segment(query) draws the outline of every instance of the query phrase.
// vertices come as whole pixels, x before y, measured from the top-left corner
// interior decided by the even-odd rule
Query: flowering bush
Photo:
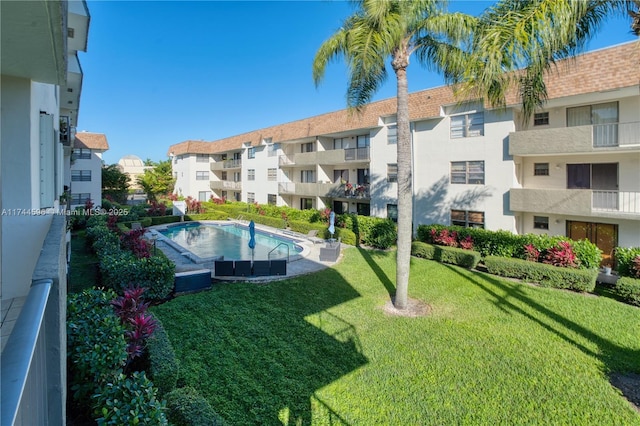
[[[457,238],[457,231],[450,231],[446,229],[443,229],[439,232],[432,228],[431,233],[432,241],[436,244],[445,246],[454,247],[458,247]]]
[[[560,241],[557,245],[548,249],[544,258],[543,263],[563,267],[570,267],[574,268],[578,266],[577,259],[570,242],[566,241]]]
[[[201,202],[189,196],[185,199],[187,211],[187,213],[203,213],[204,209]]]
[[[467,236],[459,241],[459,244],[460,248],[467,250],[473,250],[474,246],[472,237],[468,234]]]
[[[223,198],[218,198],[211,195],[210,200],[212,202],[217,205],[221,205],[226,203],[226,200]]]
[[[139,259],[142,258],[149,258],[151,255],[150,245],[148,241],[144,240],[142,237],[144,233],[144,229],[139,229],[137,230],[132,230],[122,235],[121,240],[121,244],[122,248],[131,252]]]
[[[163,216],[166,214],[166,210],[167,208],[165,204],[151,199],[150,203],[150,207],[148,210],[148,215],[151,216]]]
[[[539,262],[540,253],[532,244],[528,244],[524,246],[525,250],[525,257],[527,261],[535,262]]]

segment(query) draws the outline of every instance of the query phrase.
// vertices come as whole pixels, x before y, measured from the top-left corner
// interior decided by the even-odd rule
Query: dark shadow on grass
[[[380,267],[376,262],[374,258],[376,252],[360,248],[358,250],[361,255],[386,289],[391,299],[395,296],[396,287],[392,281]]]
[[[301,277],[262,285],[247,283],[218,284],[210,291],[175,299],[152,309],[165,325],[181,364],[181,381],[198,389],[220,415],[232,424],[253,425],[311,424],[317,421],[328,424],[349,424],[345,413],[338,413],[331,409],[329,401],[321,401],[319,390],[369,362],[363,354],[359,337],[354,326],[327,309],[361,296],[336,270],[327,269],[313,275],[313,279]]]
[[[453,272],[469,281],[488,294],[493,299],[493,303],[500,309],[506,312],[522,315],[547,330],[555,334],[585,353],[602,361],[607,369],[606,373],[617,372],[638,371],[638,360],[640,356],[640,351],[623,348],[600,336],[588,329],[538,303],[526,295],[521,285],[509,285],[504,281],[487,273],[473,272],[471,277],[461,273],[460,269],[450,265],[443,265]],[[601,350],[594,352],[570,336],[569,332],[575,333],[594,343]],[[518,300],[539,313],[541,316],[535,316],[513,303],[509,299]],[[496,290],[504,292],[504,296],[499,294]]]

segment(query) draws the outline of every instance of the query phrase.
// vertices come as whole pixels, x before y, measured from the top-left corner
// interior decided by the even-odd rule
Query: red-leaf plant
[[[447,229],[443,229],[438,233],[435,229],[431,229],[430,233],[433,241],[435,244],[452,247],[458,247],[457,238],[457,232],[453,231],[449,232]]]
[[[156,322],[152,315],[146,313],[149,304],[143,300],[142,296],[146,290],[146,288],[135,287],[131,286],[124,290],[124,295],[116,298],[111,303],[117,316],[120,318],[121,323],[126,325],[131,329],[124,334],[127,340],[127,345],[128,363],[143,354],[146,346],[146,340],[154,333],[156,326]]]
[[[527,261],[536,262],[538,262],[540,257],[540,253],[532,244],[528,244],[524,246],[525,252],[525,257]]]
[[[554,247],[548,249],[545,257],[543,263],[551,264],[551,265],[563,267],[574,267],[574,268],[578,266],[577,258],[571,246],[570,242],[565,241],[561,241]]]
[[[632,271],[635,275],[635,277],[640,278],[640,255],[638,255],[631,261],[632,265],[631,267]]]
[[[147,258],[151,257],[150,244],[145,240],[142,237],[145,231],[144,229],[139,229],[137,230],[132,230],[126,233],[121,236],[121,245],[123,249],[131,251],[137,258]]]

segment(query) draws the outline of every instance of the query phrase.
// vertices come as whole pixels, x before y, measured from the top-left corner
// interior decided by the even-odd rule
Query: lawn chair
[[[318,231],[319,230],[310,230],[307,235],[306,238],[313,242],[314,244],[323,243],[324,241],[324,239],[317,237]]]

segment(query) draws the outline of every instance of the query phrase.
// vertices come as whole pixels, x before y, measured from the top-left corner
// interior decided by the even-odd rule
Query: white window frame
[[[92,180],[92,171],[90,170],[72,170],[71,173],[71,179],[72,181],[81,182],[91,182]]]
[[[247,180],[250,181],[255,181],[255,169],[248,169],[247,172]]]
[[[484,185],[486,175],[485,162],[481,160],[482,161],[452,161],[450,164],[450,184],[469,184]],[[479,166],[482,170],[481,171],[477,170]]]
[[[209,178],[209,171],[196,171],[196,180],[198,181],[207,180],[208,182]]]
[[[268,168],[267,171],[267,181],[277,181],[277,168]]]
[[[450,138],[453,139],[484,136],[484,111],[479,111],[475,112],[471,112],[460,114],[450,116]]]

